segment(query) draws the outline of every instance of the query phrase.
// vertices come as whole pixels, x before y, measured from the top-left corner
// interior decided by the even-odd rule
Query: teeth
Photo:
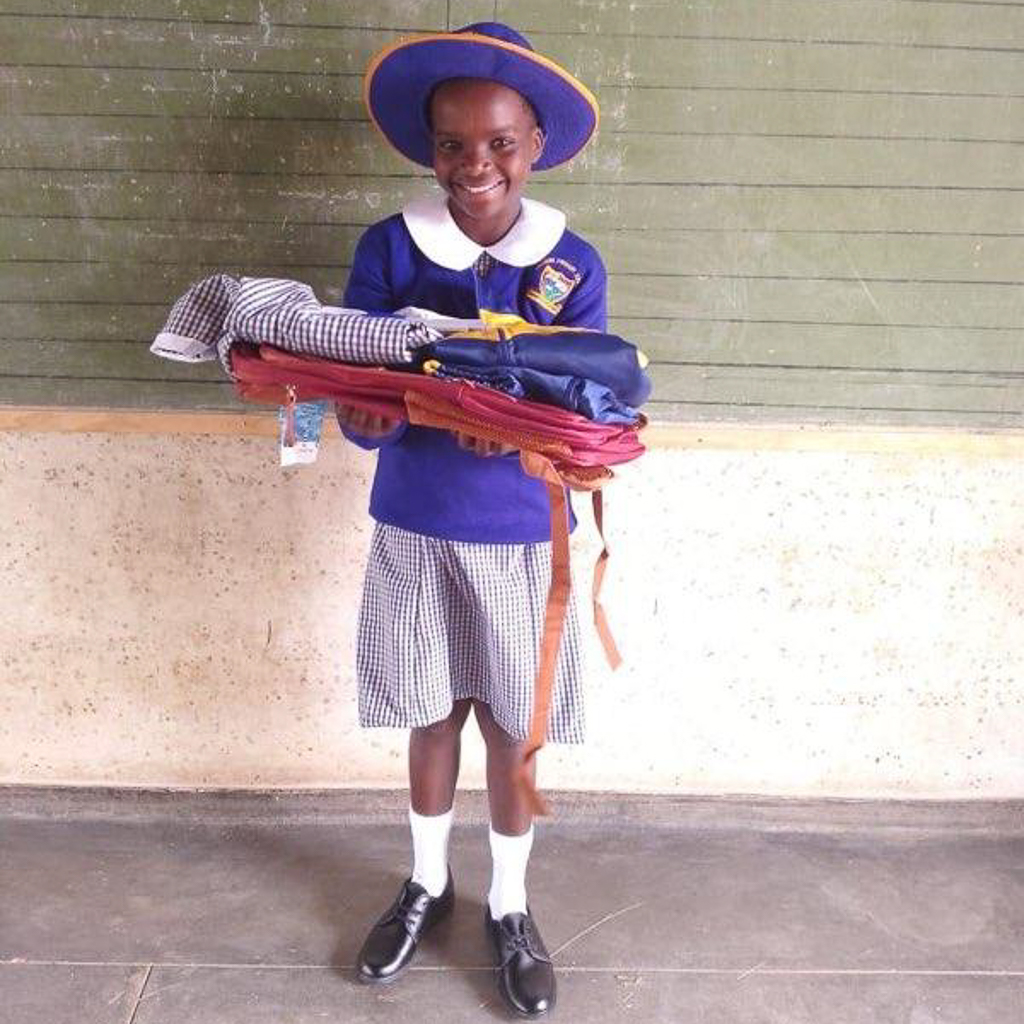
[[[488,185],[480,186],[476,187],[463,184],[460,186],[472,194],[480,194],[491,190],[499,186],[501,182],[495,182]]]

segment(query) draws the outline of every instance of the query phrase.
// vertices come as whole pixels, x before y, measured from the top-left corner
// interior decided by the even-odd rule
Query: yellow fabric
[[[461,330],[455,332],[459,338],[473,338],[484,341],[499,342],[520,334],[551,334],[569,331],[581,333],[598,333],[590,328],[556,325],[540,325],[528,322],[516,314],[498,312],[485,309],[480,309],[480,318],[486,324],[484,328]],[[648,366],[650,360],[643,351],[637,348],[637,358],[642,370]]]

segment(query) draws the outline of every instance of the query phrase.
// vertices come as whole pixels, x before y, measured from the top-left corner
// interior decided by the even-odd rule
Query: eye
[[[516,139],[512,137],[504,136],[496,138],[492,144],[493,148],[498,149],[507,149],[513,147],[516,143]]]
[[[447,153],[457,152],[459,145],[458,141],[453,139],[445,139],[436,142],[436,147],[439,151]]]

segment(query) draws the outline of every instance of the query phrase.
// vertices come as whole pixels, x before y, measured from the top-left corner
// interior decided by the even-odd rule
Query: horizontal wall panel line
[[[799,362],[776,362],[684,360],[658,358],[650,361],[649,367],[693,367],[697,368],[745,370],[749,369],[836,372],[876,376],[881,371],[887,374],[900,375],[929,376],[935,378],[937,387],[942,377],[961,378],[983,377],[996,379],[996,383],[982,386],[996,387],[1019,383],[1024,377],[1024,369],[1018,370],[974,370],[966,368],[938,368],[920,365],[894,365],[888,362],[884,366]],[[97,337],[93,338],[31,337],[3,337],[4,342],[25,347],[36,345],[72,345],[84,348],[91,346],[122,346],[128,351],[143,347],[148,351],[151,340],[148,335],[144,337]],[[190,367],[194,370],[215,365],[213,360],[191,364],[177,364],[179,368]]]
[[[673,324],[682,327],[698,324],[814,328],[830,330],[850,328],[872,332],[894,329],[910,331],[921,330],[942,333],[952,331],[982,331],[992,333],[1004,332],[1008,339],[1019,342],[1024,352],[1024,338],[1020,334],[1024,327],[1006,326],[951,327],[947,324],[926,324],[835,321],[723,317],[673,316],[659,316],[653,315],[631,316],[617,315],[613,310],[609,319],[620,324],[627,323],[632,331],[640,331],[645,328]],[[81,306],[107,306],[113,313],[128,305],[137,308],[147,307],[155,311],[168,309],[176,295],[164,300],[139,301],[112,299],[101,300],[55,299],[42,298],[30,301],[17,298],[0,298],[0,306],[6,307],[17,306],[29,311],[39,307],[72,309]],[[36,340],[71,340],[67,338],[42,339],[39,335],[32,335]],[[125,340],[138,340],[134,335],[128,335]]]
[[[821,276],[765,274],[678,273],[635,272],[610,272],[607,279],[666,279],[694,281],[765,281],[905,284],[948,284],[972,286],[1024,287],[1024,280],[1007,280],[939,278],[900,278],[869,276]],[[151,260],[136,258],[122,261],[102,259],[73,259],[49,258],[45,260],[10,258],[0,260],[0,265],[58,265],[115,266],[121,261],[136,266],[180,266],[179,260]],[[198,269],[217,269],[228,265],[237,270],[260,269],[266,265],[262,262],[249,264],[231,260],[214,262],[198,261],[189,265]],[[307,269],[350,271],[351,264],[339,262],[321,263],[303,261],[295,266]]]
[[[624,319],[648,321],[655,323],[662,322],[785,325],[829,328],[836,327],[848,327],[878,329],[883,328],[907,330],[951,330],[950,325],[934,323],[914,323],[888,322],[884,323],[860,321],[826,321],[805,319],[713,317],[659,316],[652,315],[640,318],[636,317],[620,317]],[[969,330],[1015,332],[1024,330],[1024,325],[1015,326],[964,325],[961,329]],[[68,304],[73,305],[78,304],[75,300],[63,300]],[[10,301],[0,299],[0,303]]]
[[[646,0],[552,4],[547,0],[508,0],[495,6],[495,19],[513,18],[516,25],[528,34],[541,33],[556,38],[567,33],[602,35],[629,33],[655,35],[664,29],[695,35],[755,36],[865,40],[876,39],[942,44],[948,42],[977,45],[1022,45],[1024,26],[1020,9],[947,5],[915,10],[883,0],[856,0],[852,3],[823,0],[774,0],[758,3],[747,0],[721,0],[672,4],[663,0]]]
[[[85,299],[69,300],[40,298],[33,301],[32,306],[109,306],[114,305],[126,307],[148,307],[165,308],[169,311],[174,299],[178,296],[170,296],[166,305],[149,301],[140,301],[127,298],[114,301],[110,299],[93,300]],[[11,304],[24,304],[23,300],[4,298],[0,297],[0,306]]]
[[[951,327],[946,325],[894,324],[749,319],[740,321],[718,318],[644,318],[615,316],[614,311],[609,317],[611,333],[618,333],[623,329],[637,336],[643,335],[646,327],[652,328],[668,322],[685,326],[698,324],[812,328],[822,332],[850,328],[866,331],[876,335],[881,331],[927,331],[943,335],[982,331],[994,334],[1005,333],[1007,342],[1019,342],[1024,327]],[[118,335],[93,336],[58,334],[44,336],[36,332],[30,335],[0,334],[1,340],[22,343],[48,342],[101,343],[111,342],[137,344],[144,338],[137,332]],[[148,308],[158,314],[170,309],[173,300],[165,302],[142,302],[134,303],[107,301],[87,305],[91,309],[97,306],[105,306],[115,313],[130,305],[134,309]],[[75,300],[63,300],[27,303],[11,299],[0,299],[0,307],[16,306],[51,309],[66,307],[70,310],[87,304]],[[665,363],[704,363],[699,359],[678,361],[660,358],[654,361]],[[713,353],[719,347],[709,342],[705,349]],[[735,365],[755,365],[747,361]],[[629,326],[622,328],[622,322],[628,322]]]
[[[612,186],[616,189],[639,188],[715,188],[801,190],[810,191],[830,190],[977,193],[999,193],[1012,194],[1024,192],[1024,186],[990,186],[874,183],[870,184],[842,182],[824,184],[805,182],[749,182],[730,180],[681,180],[675,181],[595,179],[559,179],[557,185],[590,188],[597,186]],[[0,171],[37,172],[53,173],[74,171],[92,174],[168,174],[167,167],[99,166],[78,167],[39,165],[0,164]],[[336,177],[325,172],[268,171],[226,167],[212,167],[203,169],[185,169],[173,173],[199,177],[222,176],[268,178],[279,177],[313,180]],[[377,179],[433,181],[432,176],[379,171],[371,176]]]
[[[836,48],[847,47],[924,51],[988,53],[1018,55],[1024,53],[1024,47],[1006,46],[902,42],[898,41],[779,37],[770,37],[735,35],[601,32],[602,39],[644,39],[689,42],[712,42],[770,44],[775,46],[822,47]],[[577,39],[583,32],[554,32],[544,31],[545,36]]]
[[[651,368],[664,366],[669,367],[681,366],[712,369],[726,369],[747,370],[751,369],[841,372],[853,374],[879,376],[880,367],[814,363],[780,362],[776,363],[657,359],[648,363]],[[1024,376],[1024,370],[998,370],[942,369],[887,365],[884,369],[885,374],[899,375],[904,374],[922,377],[975,377],[996,378],[990,383],[971,386],[997,388],[1021,380]],[[935,386],[947,387],[956,385],[936,380]]]
[[[664,85],[645,83],[631,84],[628,89],[633,92],[654,92],[661,91],[684,92],[718,92],[829,95],[910,96],[956,98],[981,98],[1004,99],[1024,98],[1024,93],[1013,93],[965,92],[934,89],[901,90],[897,89],[869,89],[799,86],[768,86],[710,85],[690,84],[680,85],[668,84]],[[600,82],[603,88],[622,88],[621,82]],[[89,65],[90,70],[119,70],[122,66],[102,67]],[[66,65],[53,65],[60,68]]]
[[[885,5],[914,4],[928,6],[951,7],[963,7],[969,10],[981,8],[1002,8],[1021,9],[1024,5],[1020,0],[884,0]],[[4,14],[56,17],[73,16],[77,18],[117,18],[125,20],[136,20],[134,11],[128,14],[91,14],[65,10],[55,14],[39,12],[37,3],[28,3],[23,1],[22,6],[6,3]],[[158,20],[177,21],[191,21],[196,19],[189,17],[161,15]],[[489,6],[494,10],[500,6],[498,0],[481,5],[480,0],[476,0],[476,7]],[[861,0],[841,0],[835,5],[839,7],[845,2],[847,6],[860,4]],[[252,23],[253,19],[233,18],[234,23]],[[450,0],[444,5],[448,10],[449,18],[451,3]],[[226,20],[217,23],[229,24],[233,23]],[[75,0],[70,1],[77,7]],[[211,22],[215,19],[205,19]],[[644,6],[638,3],[637,7]]]
[[[740,317],[717,317],[674,315],[670,316],[650,315],[637,316],[617,315],[613,309],[609,319],[642,325],[681,324],[761,325],[788,326],[825,329],[852,328],[876,331],[882,329],[915,330],[945,332],[956,330],[1003,332],[1016,339],[1017,333],[1024,330],[1024,326],[956,325],[937,323],[920,323],[820,320],[812,319]],[[0,297],[0,306],[45,307],[68,307],[93,306],[145,308],[156,310],[168,309],[178,295],[174,294],[163,301],[125,299],[69,299],[42,297],[29,302],[20,298]]]
[[[939,6],[963,6],[969,8],[977,7],[1016,8],[1024,8],[1024,3],[1013,0],[888,0],[889,3],[908,3]]]
[[[661,131],[606,128],[601,133],[606,137],[729,138],[836,140],[894,142],[935,142],[978,145],[996,144],[1005,145],[1024,145],[1024,138],[986,138],[974,136],[879,134],[847,133],[703,131]],[[294,116],[290,115],[272,116],[233,115],[217,114],[217,122],[238,122],[249,124],[284,122],[292,124],[330,124],[365,125],[371,123],[368,118]],[[165,122],[209,122],[210,118],[208,114],[175,114],[107,111],[98,116],[109,119],[151,120]],[[36,118],[78,118],[85,116],[79,111],[45,111],[33,110],[31,114],[15,116],[30,116]]]
[[[21,220],[36,218],[41,222],[56,221],[72,221],[112,223],[183,224],[209,225],[214,224],[244,226],[256,224],[271,224],[280,225],[282,217],[260,220],[245,218],[184,217],[156,217],[101,215],[93,215],[13,213],[0,212],[0,220]],[[355,228],[367,228],[367,222],[324,221],[305,221],[288,218],[288,227]],[[1005,237],[977,232],[953,233],[969,237]],[[711,233],[710,229],[695,229],[693,233]],[[644,229],[633,229],[642,234]],[[903,234],[918,234],[912,231]],[[840,232],[820,232],[826,234]],[[886,234],[873,232],[869,234]],[[934,234],[947,234],[939,232]]]
[[[689,180],[684,181],[610,180],[587,180],[565,178],[557,180],[537,179],[535,184],[563,188],[592,188],[596,186],[613,185],[617,191],[644,188],[668,189],[759,190],[775,190],[817,192],[845,190],[855,192],[877,192],[881,191],[918,193],[923,192],[946,193],[1016,193],[1024,191],[1024,187],[995,186],[833,183],[802,183]],[[44,165],[10,166],[0,164],[0,171],[90,175],[107,174],[124,176],[133,175],[173,175],[174,179],[251,178],[276,178],[288,181],[316,182],[352,178],[417,182],[433,184],[435,178],[425,170],[421,173],[380,172],[369,175],[347,175],[334,173],[244,169],[228,170],[213,168],[178,170],[170,173],[167,168],[121,167],[102,166],[83,168]]]
[[[260,29],[266,26],[258,19],[244,19],[174,18],[140,15],[127,16],[86,14],[73,12],[51,13],[41,13],[20,11],[0,11],[0,19],[7,18],[70,21],[103,21],[129,25],[137,23],[201,26],[220,28],[243,27]],[[291,28],[353,32],[387,32],[424,34],[444,31],[444,25],[432,29],[414,25],[373,25],[275,21],[270,22],[271,29]]]
[[[826,330],[836,328],[858,328],[876,331],[885,330],[948,332],[953,330],[966,331],[1002,332],[1014,336],[1024,330],[1024,324],[1017,326],[958,325],[888,322],[884,323],[870,322],[777,319],[744,319],[719,317],[687,318],[678,316],[662,317],[650,316],[642,320],[651,323],[721,324],[806,327]],[[83,307],[104,306],[115,306],[169,311],[176,296],[171,296],[166,303],[125,300],[121,301],[101,300],[39,300],[31,305],[44,307],[57,306]],[[13,304],[24,305],[21,300],[0,298],[0,307]],[[618,316],[612,311],[610,319],[637,321],[636,317]],[[37,339],[12,338],[8,340],[49,340],[53,341],[76,340],[63,338]],[[137,341],[138,337],[123,340]]]
[[[29,380],[49,381],[104,382],[127,384],[165,383],[191,388],[210,388],[222,390],[234,386],[227,379],[205,380],[195,378],[174,380],[157,377],[125,377],[102,375],[32,374],[2,373],[0,380],[24,381]],[[1024,416],[1015,410],[996,410],[981,408],[952,408],[937,405],[933,406],[914,406],[914,411],[933,412],[996,412]],[[813,403],[821,407],[839,410],[874,409],[878,411],[897,411],[908,407],[904,405],[876,406],[822,403]],[[722,404],[722,399],[679,398],[660,398],[656,394],[646,403],[653,405],[671,403],[700,404]],[[788,407],[790,402],[748,401],[733,399],[728,403],[737,407],[752,406],[769,406]],[[248,403],[252,405],[271,405],[274,403]],[[797,404],[804,407],[811,406],[810,402]],[[980,385],[971,385],[976,390]]]
[[[1024,139],[1010,138],[982,138],[974,136],[872,134],[853,133],[845,134],[836,133],[756,132],[724,131],[666,131],[611,129],[602,131],[605,136],[633,136],[677,138],[753,138],[776,139],[806,139],[872,141],[941,142],[984,145],[993,143],[1011,145],[1024,145]],[[30,116],[76,117],[81,114],[72,112],[65,114],[34,113]],[[161,115],[103,114],[104,117],[158,117]],[[231,120],[302,120],[297,118],[249,118],[239,117]],[[186,119],[203,120],[202,115],[196,115]],[[329,121],[342,119],[322,118],[309,120]]]
[[[608,278],[665,279],[712,281],[767,281],[822,282],[906,284],[910,285],[925,284],[988,285],[999,287],[1024,287],[1024,280],[991,280],[982,278],[968,279],[944,278],[898,278],[861,275],[846,276],[760,274],[734,274],[689,272],[681,273],[637,272],[622,271],[609,273]],[[62,260],[52,262],[85,263],[110,261]],[[157,265],[167,265],[158,261],[132,261],[143,263],[151,262]],[[12,259],[4,262],[16,263],[23,261]],[[317,264],[305,264],[316,267],[325,266]]]
[[[243,122],[252,124],[281,122],[323,124],[353,124],[366,125],[371,123],[368,117],[353,118],[349,117],[266,116],[217,114],[213,119],[218,122]],[[209,114],[172,114],[145,112],[130,112],[110,111],[97,115],[107,119],[123,119],[180,122],[210,122]],[[18,114],[12,116],[48,118],[80,118],[86,115],[78,111],[34,111],[30,114]],[[947,141],[988,142],[994,140],[969,138],[964,140],[935,138],[923,138],[923,141]],[[654,134],[622,131],[612,131],[605,134]],[[805,137],[839,138],[856,136],[817,136],[809,135]],[[1019,140],[1006,139],[1000,140],[1010,145]],[[715,133],[663,133],[696,135]],[[907,136],[909,141],[921,141],[918,137]],[[866,137],[862,138],[895,138],[894,136]],[[742,133],[719,133],[738,135]]]
[[[979,369],[978,364],[944,365],[907,365],[892,358],[881,364],[862,362],[844,363],[839,352],[834,363],[805,348],[803,358],[784,355],[776,359],[732,361],[717,354],[713,360],[698,354],[688,361],[660,354],[650,362],[650,371],[661,389],[691,381],[784,380],[808,382],[839,379],[855,386],[884,384],[897,386],[986,389],[990,391],[1013,387],[1016,394],[1024,395],[1017,385],[1024,375],[1024,352],[1015,364]],[[0,349],[0,375],[74,375],[217,381],[227,379],[218,362],[185,363],[160,359],[149,352],[149,337],[123,341],[108,339],[93,342],[52,340],[12,341]]]
[[[228,170],[216,168],[177,170],[170,173],[167,168],[147,168],[127,166],[115,167],[105,166],[101,167],[71,168],[67,166],[51,166],[29,165],[19,166],[0,164],[0,171],[27,171],[53,173],[74,171],[91,174],[162,174],[173,173],[178,177],[188,176],[203,178],[219,175],[265,178],[279,177],[306,180],[328,179],[347,176],[316,172],[303,173],[241,169]],[[434,181],[433,177],[424,170],[424,174],[379,172],[371,175],[375,180]],[[601,182],[578,182],[575,184],[605,184]],[[991,191],[991,188],[968,189],[974,191]],[[657,185],[675,185],[680,183],[661,182]],[[1009,191],[1020,191],[1024,189],[1005,189]]]
[[[661,231],[670,231],[676,234],[711,235],[806,235],[872,237],[903,237],[982,238],[1005,239],[1024,238],[1024,232],[907,230],[889,230],[786,228],[726,228],[704,227],[664,229],[621,226],[600,226],[600,233],[608,235],[635,235],[646,238]],[[270,218],[164,217],[62,214],[25,212],[18,213],[0,212],[0,220],[37,218],[42,222],[72,220],[70,221],[125,223],[227,225],[281,224],[281,217]],[[367,222],[298,220],[288,217],[288,227],[345,228],[367,228]]]
[[[705,33],[677,33],[601,30],[602,39],[651,39],[696,42],[723,42],[762,43],[776,45],[839,47],[871,47],[883,49],[899,49],[1007,53],[1024,53],[1020,47],[946,43],[925,43],[879,39],[852,39],[812,37],[765,36]],[[229,27],[260,28],[265,26],[257,19],[218,19],[96,15],[72,13],[56,14],[44,13],[0,12],[0,18],[28,20],[57,19],[63,21],[99,21],[130,25],[138,23],[199,26],[219,28]],[[356,32],[428,33],[432,30],[413,26],[374,26],[308,22],[273,21],[270,28]],[[545,37],[574,39],[587,33],[581,30],[552,30],[544,28]],[[444,31],[443,25],[433,31]]]
[[[808,327],[818,327],[826,329],[846,327],[878,330],[885,329],[941,331],[960,330],[1014,333],[1024,331],[1024,325],[990,325],[934,323],[918,323],[891,321],[882,322],[780,318],[692,317],[682,315],[647,315],[639,317],[622,314],[617,316],[613,310],[610,318],[636,322],[755,325],[774,325]],[[53,299],[43,296],[32,301],[32,306],[78,306],[87,307],[100,306],[145,307],[153,309],[169,309],[177,295],[169,295],[166,303],[131,299]],[[26,304],[23,299],[0,297],[0,306]]]
[[[601,38],[673,40],[693,42],[729,42],[766,44],[787,46],[840,48],[845,47],[925,51],[991,53],[1016,55],[1024,53],[1024,48],[1013,46],[923,43],[876,40],[855,40],[812,38],[768,37],[729,35],[710,35],[647,33],[627,33],[603,32]],[[545,32],[545,35],[575,38],[581,34],[577,32]]]
[[[752,367],[767,370],[782,368],[800,372],[833,373],[896,373],[909,378],[940,374],[952,375],[957,381],[968,381],[978,376],[998,380],[1019,390],[1019,382],[1024,370],[1024,353],[1004,339],[983,348],[965,331],[940,333],[934,340],[945,347],[938,350],[907,344],[903,338],[894,344],[886,340],[890,332],[874,331],[854,349],[834,333],[819,329],[821,344],[806,336],[774,357],[765,356],[780,343],[768,334],[756,339],[742,339],[749,343],[744,348],[725,337],[719,342],[680,331],[668,344],[651,335],[619,327],[613,319],[610,329],[636,341],[652,359],[652,365],[665,368],[696,367],[708,370],[740,370]],[[72,362],[79,371],[83,360],[100,357],[126,363],[153,360],[149,351],[150,339],[157,334],[166,311],[162,309],[151,321],[151,330],[144,333],[136,326],[130,336],[45,336],[37,332],[33,336],[4,338],[9,351],[0,346],[0,353],[14,370],[34,371],[41,362],[71,372]],[[170,366],[186,367],[185,376],[192,374],[192,364],[164,364],[165,375],[171,375]],[[676,350],[684,347],[693,357],[680,360]],[[715,362],[708,362],[708,354],[714,354]]]
[[[411,27],[430,32],[444,22],[450,5],[449,0],[345,0],[344,4],[336,0],[146,0],[142,3],[137,0],[0,0],[0,8],[12,14],[31,15],[46,13],[77,17],[98,16],[106,18],[133,19],[143,7],[149,17],[185,21],[201,17],[208,21],[230,17],[234,21],[264,21],[285,16],[303,20],[311,10],[323,10],[325,20],[339,21],[334,12],[340,10],[345,23],[357,26],[373,26],[380,20],[397,22],[416,21]]]
[[[600,226],[600,232],[607,235],[634,234],[647,238],[662,231],[678,234],[713,235],[815,235],[869,237],[906,237],[999,238],[1012,239],[1024,237],[1024,232],[947,231],[935,230],[892,230],[787,228],[783,227],[761,228],[727,228],[705,227],[659,229],[622,226]],[[336,222],[301,222],[289,220],[289,225],[334,227]],[[98,220],[105,219],[118,220],[126,218],[77,217],[68,214],[66,219]],[[61,218],[44,214],[36,215],[44,220]],[[26,216],[0,213],[0,218]],[[196,223],[218,223],[207,218]],[[344,227],[361,225],[338,223],[337,226]],[[279,223],[278,219],[267,223]],[[223,223],[237,223],[236,220]]]
[[[669,84],[665,85],[631,84],[630,91],[715,92],[731,92],[749,94],[805,94],[896,97],[933,97],[955,99],[1024,99],[1023,92],[957,91],[930,89],[875,89],[756,86],[747,87],[724,85]],[[280,69],[195,67],[186,65],[117,65],[54,63],[6,63],[2,67],[11,69],[46,70],[184,72],[207,76],[221,70],[249,76],[293,76],[314,79],[352,79],[361,81],[365,77],[361,73],[306,70]],[[596,90],[622,88],[621,80],[597,80],[592,87]]]
[[[228,379],[206,380],[195,378],[178,381],[170,381],[163,378],[153,377],[115,377],[104,375],[75,375],[53,374],[26,374],[6,372],[0,375],[0,379],[21,380],[35,379],[39,380],[66,381],[116,381],[124,383],[148,383],[156,381],[163,381],[167,383],[179,383],[184,386],[192,387],[197,386],[222,388],[226,385],[232,386]]]
[[[1007,325],[959,325],[954,328],[949,324],[937,323],[881,322],[835,320],[827,321],[808,319],[774,318],[702,317],[687,317],[682,315],[664,316],[649,315],[644,317],[620,316],[619,319],[642,320],[654,323],[669,322],[721,324],[782,325],[829,328],[848,327],[856,328],[945,331],[956,329],[979,331],[1016,332],[1024,330],[1024,324],[1019,326]],[[74,300],[66,300],[70,305],[79,304]],[[8,301],[0,298],[0,304]]]
[[[635,92],[669,91],[676,92],[721,92],[779,94],[799,94],[934,97],[976,99],[1024,99],[1024,93],[1008,92],[969,92],[938,89],[868,89],[798,86],[753,86],[684,84],[631,84],[628,90]],[[19,69],[105,71],[189,72],[202,75],[229,69],[210,67],[198,68],[192,65],[163,65],[159,64],[129,65],[82,64],[27,62],[7,63],[2,68],[13,70]],[[305,77],[315,80],[327,78],[362,80],[363,74],[356,72],[308,70],[237,68],[231,73],[252,76],[285,75]],[[623,89],[621,80],[597,80],[593,87],[600,89]]]
[[[726,404],[731,408],[741,409],[748,408],[806,410],[816,410],[836,412],[861,412],[896,413],[900,412],[952,414],[961,415],[985,414],[1005,416],[1024,420],[1024,414],[1011,410],[994,414],[992,410],[978,409],[949,408],[940,406],[907,408],[899,405],[860,405],[793,403],[782,402],[732,401],[724,403],[720,400],[682,399],[661,399],[656,397],[648,400],[647,406],[722,406]]]
[[[97,64],[36,62],[24,63],[14,63],[6,62],[2,67],[14,69],[81,69],[111,71],[129,70],[134,71],[181,71],[204,75],[230,69],[214,67],[198,67],[194,65],[128,64],[107,65]],[[244,68],[233,69],[237,73],[244,73],[248,75],[292,75],[313,78],[342,78],[363,80],[364,74],[359,72],[332,71],[311,69],[274,69]]]
[[[162,261],[139,259],[116,260],[96,259],[51,259],[46,260],[30,259],[0,259],[0,266],[24,265],[46,266],[50,265],[67,266],[108,266],[115,267],[119,265],[170,267],[184,265],[178,260]],[[235,270],[258,270],[266,267],[265,263],[246,263],[235,260],[214,262],[198,261],[187,265],[198,270],[215,270],[228,266]],[[298,268],[313,270],[331,270],[346,271],[351,269],[351,265],[346,263],[319,263],[303,262],[294,266]],[[969,284],[981,284],[990,282],[973,281]],[[926,283],[960,283],[939,281]],[[690,275],[699,278],[702,275]]]
[[[14,342],[20,345],[44,345],[55,344],[96,345],[124,345],[128,347],[135,345],[147,345],[151,343],[147,336],[143,338],[40,338],[37,334],[30,338],[16,338],[12,335],[6,335],[0,340]],[[749,366],[745,362],[739,366]]]

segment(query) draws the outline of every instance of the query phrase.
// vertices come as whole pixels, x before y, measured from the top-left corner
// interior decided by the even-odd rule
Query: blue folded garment
[[[453,336],[426,345],[419,351],[427,358],[437,359],[447,370],[478,368],[527,369],[562,378],[583,380],[604,386],[617,402],[633,407],[641,406],[650,395],[651,383],[641,365],[636,347],[617,336],[595,331],[567,331],[551,333],[521,333],[500,342],[485,342]],[[537,395],[539,400],[547,400],[541,395]]]
[[[584,378],[551,374],[525,367],[504,367],[482,368],[442,364],[435,372],[436,376],[462,379],[474,381],[516,397],[521,397],[561,407],[578,413],[597,423],[616,424],[633,424],[639,415],[636,409],[619,401],[608,387]]]

